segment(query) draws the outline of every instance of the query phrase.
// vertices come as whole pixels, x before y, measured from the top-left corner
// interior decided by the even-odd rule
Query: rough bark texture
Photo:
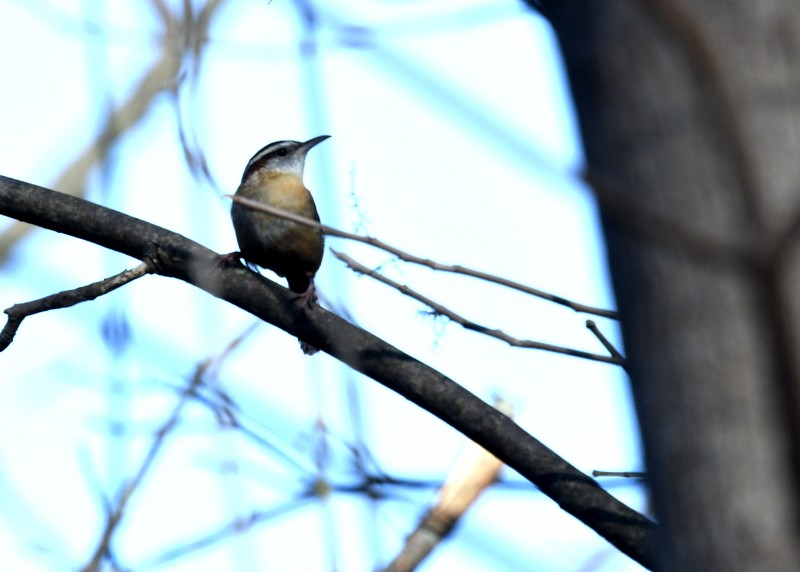
[[[800,3],[796,0],[625,0],[617,2],[545,2],[562,47],[583,132],[590,180],[596,182],[619,309],[657,514],[661,524],[658,569],[679,571],[800,570],[798,526],[800,446],[797,355],[798,289],[797,222],[800,203]]]

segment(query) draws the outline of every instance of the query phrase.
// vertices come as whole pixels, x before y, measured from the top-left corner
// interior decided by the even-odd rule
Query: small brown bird
[[[230,211],[242,258],[251,263],[267,268],[286,278],[290,289],[300,294],[308,301],[313,301],[313,278],[321,264],[324,248],[323,236],[320,230],[283,219],[234,203]],[[306,154],[313,147],[330,137],[322,134],[305,142],[291,141],[277,141],[262,148],[248,162],[236,195],[315,220],[320,221],[312,195],[303,183],[303,173]]]

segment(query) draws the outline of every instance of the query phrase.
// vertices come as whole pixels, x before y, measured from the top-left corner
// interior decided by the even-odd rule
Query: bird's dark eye
[[[288,150],[285,148],[280,148],[276,153],[278,156],[283,157],[287,155],[288,154]]]

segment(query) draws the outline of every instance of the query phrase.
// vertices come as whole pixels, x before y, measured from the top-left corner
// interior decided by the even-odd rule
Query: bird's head
[[[322,135],[303,142],[287,140],[270,143],[261,149],[251,158],[246,167],[242,179],[243,184],[251,176],[257,172],[263,171],[290,174],[302,177],[305,158],[308,151],[313,147],[330,137],[329,135]]]

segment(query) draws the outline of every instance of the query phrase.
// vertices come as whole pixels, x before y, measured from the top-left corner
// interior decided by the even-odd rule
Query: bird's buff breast
[[[233,206],[234,223],[241,247],[252,255],[257,253],[270,258],[273,263],[285,257],[295,259],[310,270],[316,270],[321,262],[323,247],[323,237],[319,230],[237,205]],[[283,174],[258,174],[259,177],[268,177],[267,180],[248,181],[237,190],[237,195],[314,220],[319,220],[313,198],[299,177]],[[253,260],[258,264],[272,269],[273,264],[264,264],[265,261]]]
[[[253,200],[309,218],[318,220],[313,199],[310,193],[305,187],[300,177],[283,173],[258,173],[254,175],[255,180],[246,182],[238,189],[236,194]]]

